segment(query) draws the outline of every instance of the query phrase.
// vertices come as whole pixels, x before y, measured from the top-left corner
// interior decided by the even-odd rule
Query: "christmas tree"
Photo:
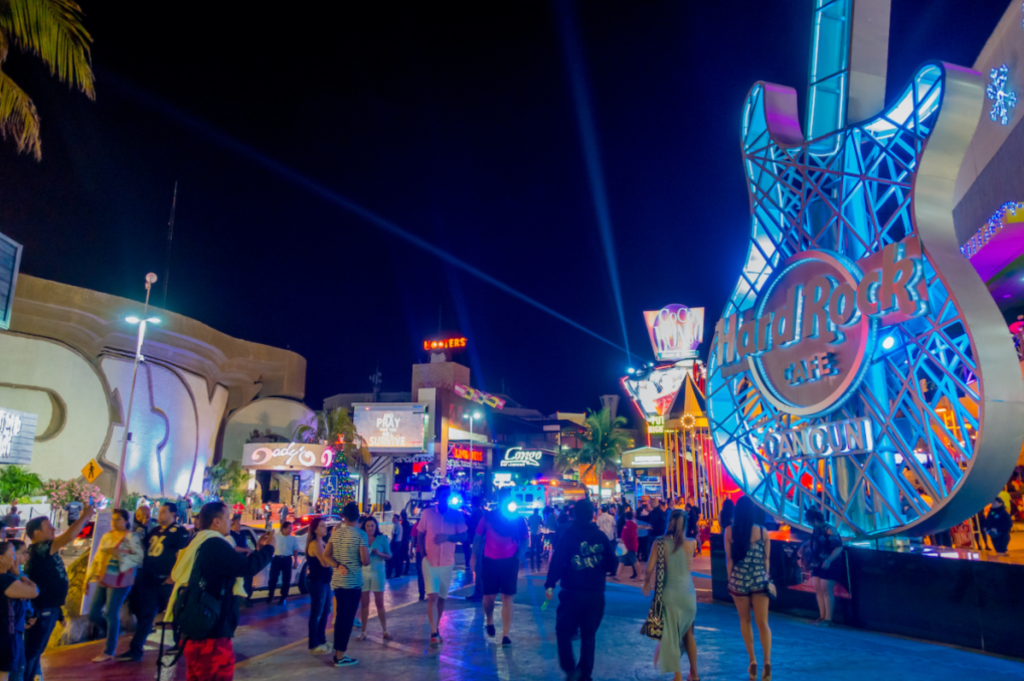
[[[321,475],[320,489],[319,494],[321,499],[330,501],[330,509],[327,513],[341,516],[341,509],[348,503],[355,500],[355,484],[350,475],[345,456],[342,452],[337,452],[329,467],[324,469]]]

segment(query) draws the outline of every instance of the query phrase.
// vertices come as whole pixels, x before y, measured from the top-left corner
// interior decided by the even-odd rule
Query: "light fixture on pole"
[[[470,424],[469,458],[469,490],[472,495],[472,492],[474,479],[473,444],[473,429],[474,419],[481,419],[481,414],[478,412],[471,414],[463,414],[463,418],[469,418]]]
[[[139,326],[131,389],[129,394],[128,407],[124,428],[121,453],[113,505],[114,509],[119,508],[121,497],[127,446],[130,435],[130,426],[134,394],[136,383],[139,362],[144,360],[142,349],[147,323],[159,323],[160,319],[153,317],[148,317],[148,305],[152,286],[157,280],[157,275],[153,273],[148,273],[145,280],[146,297],[142,317],[128,316],[125,321]]]

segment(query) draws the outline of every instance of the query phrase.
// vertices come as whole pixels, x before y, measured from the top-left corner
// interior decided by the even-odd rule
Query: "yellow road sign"
[[[94,482],[103,471],[102,467],[97,463],[95,459],[91,459],[82,470],[82,474],[90,484]]]

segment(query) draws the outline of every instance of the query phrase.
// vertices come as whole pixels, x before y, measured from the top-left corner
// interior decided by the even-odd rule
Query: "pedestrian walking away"
[[[308,639],[308,646],[312,655],[333,653],[333,645],[326,640],[326,631],[332,610],[333,594],[331,590],[331,582],[333,570],[329,560],[325,557],[326,545],[327,525],[323,516],[312,519],[307,536],[306,552],[308,571],[307,581],[310,598],[310,609]]]
[[[400,566],[402,575],[408,575],[412,559],[411,551],[412,539],[412,525],[408,519],[407,513],[404,509],[399,515],[402,527],[402,536],[401,555],[402,563]]]
[[[638,579],[636,564],[638,563],[637,552],[639,548],[638,530],[631,511],[624,512],[624,521],[620,539],[625,553],[619,557],[620,565],[616,574],[616,579],[621,580],[620,574],[623,567],[628,567],[632,570],[631,579]]]
[[[755,507],[749,497],[744,496],[737,501],[732,525],[726,530],[724,540],[727,562],[728,587],[739,615],[741,626],[741,632],[749,659],[748,674],[751,681],[756,681],[758,667],[755,655],[751,619],[751,612],[757,626],[762,647],[763,661],[762,681],[770,681],[772,675],[771,666],[771,631],[768,624],[770,544],[765,527],[755,524]]]
[[[14,544],[10,542],[0,541],[0,673],[10,674],[11,681],[20,681],[24,674],[26,663],[24,634],[27,603],[40,594],[36,585],[28,576],[21,576]]]
[[[106,637],[106,646],[101,654],[93,658],[93,662],[104,662],[114,658],[120,626],[120,610],[135,581],[135,569],[143,563],[144,553],[137,535],[132,532],[128,511],[116,508],[112,513],[112,529],[101,538],[99,546],[89,565],[86,576],[86,583],[90,591],[91,601],[88,620]]]
[[[435,490],[435,505],[424,510],[419,521],[418,547],[424,554],[422,565],[427,601],[427,617],[430,628],[430,645],[436,646],[444,642],[440,634],[440,626],[450,585],[454,564],[456,543],[467,541],[467,527],[462,514],[447,506],[451,488],[444,484]]]
[[[275,537],[275,553],[271,563],[269,579],[269,587],[268,604],[272,602],[279,579],[281,580],[281,605],[286,603],[291,587],[293,570],[297,568],[298,554],[298,539],[292,535],[292,523],[282,519],[280,530],[280,534]]]
[[[384,593],[386,578],[386,565],[391,558],[389,541],[385,535],[380,532],[376,517],[368,516],[362,520],[361,527],[367,538],[370,563],[363,568],[363,583],[361,597],[361,614],[362,630],[357,639],[359,641],[365,641],[369,624],[369,609],[371,594],[374,600],[382,630],[382,638],[388,641],[391,637],[387,631],[386,614],[384,600]]]
[[[554,587],[561,582],[556,619],[556,636],[560,667],[570,681],[591,681],[595,661],[596,635],[604,614],[606,575],[617,563],[613,548],[607,537],[594,523],[594,506],[587,498],[575,503],[574,519],[557,544],[550,562],[545,587],[547,600],[554,598]],[[577,632],[580,637],[580,658],[577,664],[574,655],[572,641]]]
[[[143,543],[145,554],[133,588],[137,622],[136,629],[127,652],[118,657],[118,661],[139,661],[143,658],[144,645],[152,630],[156,614],[166,609],[173,586],[171,575],[179,553],[187,547],[190,541],[189,533],[176,522],[176,505],[168,502],[160,506],[157,514],[158,525],[149,531]]]
[[[663,630],[655,652],[654,663],[663,674],[672,672],[674,681],[682,681],[681,655],[684,649],[689,663],[689,681],[698,681],[697,660],[697,650],[693,627],[697,609],[696,593],[693,583],[691,573],[695,540],[686,536],[689,523],[689,514],[677,509],[671,513],[666,535],[653,544],[650,557],[645,573],[643,592],[645,596],[652,594],[652,584],[657,585],[654,606],[660,608]]]
[[[331,585],[337,602],[334,626],[334,664],[338,667],[354,666],[358,661],[347,654],[348,646],[356,615],[360,605],[363,582],[363,567],[370,565],[367,534],[356,526],[359,519],[359,506],[354,502],[349,502],[342,510],[343,523],[334,529],[324,557],[333,570]]]
[[[540,529],[544,526],[543,520],[540,515],[539,510],[535,508],[527,521],[529,528],[529,543],[530,565],[531,569],[540,570],[541,566],[541,556],[543,548],[543,536]]]
[[[33,601],[35,623],[26,630],[24,641],[26,662],[25,677],[30,680],[43,677],[39,661],[57,623],[63,620],[62,608],[68,596],[69,581],[65,566],[59,552],[77,536],[88,521],[94,516],[95,509],[89,505],[63,534],[58,535],[47,516],[35,517],[26,524],[26,537],[31,542],[26,572],[31,581],[38,586],[40,593]]]
[[[400,576],[403,563],[401,552],[403,544],[402,537],[404,529],[398,514],[392,514],[392,521],[393,527],[390,542],[390,550],[391,558],[387,564],[387,578],[389,579]]]
[[[187,681],[229,681],[233,678],[235,661],[233,641],[239,618],[239,602],[245,599],[244,578],[258,573],[268,566],[274,554],[274,531],[267,532],[259,539],[256,551],[246,555],[237,551],[229,536],[231,519],[229,506],[221,502],[210,502],[201,507],[197,519],[201,528],[179,558],[172,571],[174,586],[164,621],[171,620],[180,591],[184,587],[202,589],[202,598],[219,603],[215,618],[195,621],[187,608],[181,613],[183,620],[174,624],[177,629],[191,632],[184,644]],[[195,576],[195,584],[189,581]]]
[[[497,593],[502,595],[502,646],[511,645],[510,632],[520,564],[531,537],[526,522],[516,513],[507,509],[507,494],[499,497],[497,508],[486,513],[482,521],[478,524],[475,541],[481,545],[483,560],[482,579],[486,634],[493,638],[496,634],[493,618]]]
[[[844,546],[838,532],[835,528],[825,522],[825,517],[819,509],[811,508],[804,515],[813,529],[812,539],[805,545],[808,555],[808,560],[814,582],[820,617],[815,623],[820,626],[831,626],[834,614],[834,589],[837,582],[846,584],[846,564],[842,557]]]

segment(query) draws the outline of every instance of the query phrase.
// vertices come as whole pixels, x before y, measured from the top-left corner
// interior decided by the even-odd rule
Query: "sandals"
[[[388,632],[384,631],[382,635],[382,639],[385,640],[392,640],[392,638]]]
[[[762,676],[762,681],[771,681],[772,673],[771,666],[771,662],[766,662],[763,669]]]
[[[757,681],[757,662],[750,662],[748,670],[749,680],[752,681]]]
[[[365,629],[363,629],[359,635],[356,640],[359,641],[365,641],[367,638],[367,633]]]

